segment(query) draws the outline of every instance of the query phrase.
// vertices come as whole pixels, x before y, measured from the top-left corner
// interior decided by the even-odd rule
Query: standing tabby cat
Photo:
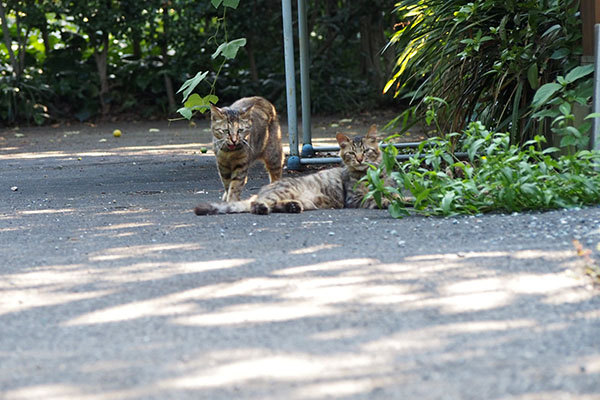
[[[270,182],[278,181],[281,177],[283,166],[283,153],[281,139],[281,131],[275,108],[270,102],[261,97],[246,97],[238,100],[228,107],[221,108],[211,105],[211,129],[213,136],[213,147],[216,157],[219,174],[224,187],[223,200],[228,202],[240,200],[241,193],[247,181],[249,167],[255,160],[262,160],[269,174]]]
[[[201,203],[195,209],[196,215],[251,212],[257,214],[268,214],[272,212],[299,213],[305,210],[322,209],[330,208],[334,209],[345,208],[377,208],[373,199],[369,199],[365,203],[361,203],[367,189],[363,184],[355,185],[366,173],[370,164],[378,165],[381,161],[381,155],[376,134],[376,127],[372,126],[366,136],[351,139],[341,133],[337,134],[336,138],[340,146],[340,154],[344,166],[323,170],[316,173],[295,178],[286,178],[262,187],[258,194],[246,200],[233,202],[225,204],[219,203]],[[385,208],[389,204],[384,203]]]

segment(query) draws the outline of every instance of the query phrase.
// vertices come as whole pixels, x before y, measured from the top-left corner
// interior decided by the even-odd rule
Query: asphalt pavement
[[[412,217],[396,220],[383,210],[320,210],[299,214],[194,216],[193,207],[199,201],[219,201],[222,192],[212,152],[202,153],[200,148],[211,145],[206,125],[150,123],[83,125],[0,130],[0,400],[284,399],[453,400],[600,399],[600,288],[584,273],[587,264],[599,261],[600,207],[540,212],[449,218]],[[263,168],[254,168],[244,195],[254,193],[268,180]],[[574,238],[592,253],[587,259],[576,254]],[[111,133],[118,127],[124,133],[117,139]]]

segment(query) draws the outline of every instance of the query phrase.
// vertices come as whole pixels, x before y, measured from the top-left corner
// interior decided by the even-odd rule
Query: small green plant
[[[21,77],[16,77],[10,74],[5,74],[4,71],[0,71],[0,121],[6,121],[10,123],[14,123],[20,120],[25,120],[29,125],[33,122],[37,125],[41,125],[49,118],[47,106],[42,103],[51,98],[53,94],[47,85],[43,83],[39,73],[32,68],[28,68]]]
[[[532,107],[534,111],[533,118],[540,122],[549,119],[551,131],[561,137],[559,147],[573,147],[578,150],[587,148],[589,140],[588,133],[592,125],[590,121],[586,121],[578,125],[574,113],[574,104],[589,106],[593,92],[593,87],[590,76],[594,71],[594,65],[577,66],[567,73],[564,77],[559,75],[555,82],[546,83],[537,90],[532,102]],[[596,116],[592,114],[584,118],[587,120]]]
[[[210,87],[209,93],[202,97],[198,93],[191,94],[194,90],[208,75],[209,71],[200,71],[192,78],[184,82],[177,93],[183,92],[183,96],[182,103],[185,105],[176,111],[185,118],[190,120],[195,112],[199,112],[204,113],[210,108],[210,104],[216,104],[219,99],[215,94],[217,79],[226,62],[235,58],[240,48],[246,45],[246,38],[241,38],[229,41],[228,37],[226,20],[227,8],[237,9],[240,0],[211,0],[211,4],[217,9],[223,4],[223,12],[222,16],[219,20],[219,24],[215,33],[209,40],[213,40],[217,43],[217,37],[222,27],[224,34],[224,42],[218,45],[217,49],[212,55],[212,59],[217,59],[220,55],[222,59]]]
[[[545,137],[538,136],[521,146],[511,145],[509,134],[490,131],[480,122],[472,122],[462,134],[452,133],[440,138],[432,138],[423,142],[409,160],[400,163],[396,158],[398,151],[393,145],[384,148],[382,165],[368,174],[366,178],[370,191],[367,195],[376,199],[387,198],[393,203],[389,209],[392,216],[397,217],[413,214],[447,216],[461,214],[476,214],[494,211],[509,212],[531,210],[542,210],[580,206],[600,203],[600,176],[597,171],[600,166],[600,153],[584,150],[568,155],[556,157],[552,154],[559,150],[553,147],[544,148]],[[398,187],[385,186],[381,177],[386,174],[392,176]]]

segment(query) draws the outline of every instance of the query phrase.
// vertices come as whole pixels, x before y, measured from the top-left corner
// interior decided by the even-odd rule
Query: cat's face
[[[250,109],[240,112],[226,108],[221,108],[211,105],[211,130],[213,135],[221,146],[225,146],[231,150],[241,147],[243,144],[247,144],[246,140],[252,129],[252,122]]]
[[[365,136],[361,136],[351,139],[347,136],[341,133],[336,134],[336,138],[340,147],[340,156],[344,165],[353,170],[358,171],[366,171],[370,165],[378,165],[381,161],[381,152],[379,149],[379,142],[377,139],[377,128],[374,124]]]
[[[352,139],[341,133],[336,134],[336,138],[340,147],[340,156],[344,164],[349,168],[356,171],[366,171],[370,165],[378,165],[381,161],[381,153],[379,149],[378,143],[376,126],[374,124],[365,136]]]

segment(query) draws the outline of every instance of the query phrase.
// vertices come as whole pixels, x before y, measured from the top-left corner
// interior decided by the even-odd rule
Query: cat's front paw
[[[270,213],[270,209],[269,209],[268,205],[262,202],[255,202],[251,203],[251,212],[254,214],[266,215]]]
[[[291,200],[287,202],[286,202],[284,208],[285,206],[285,211],[288,213],[300,213],[303,211],[303,207],[301,202],[295,200]]]

